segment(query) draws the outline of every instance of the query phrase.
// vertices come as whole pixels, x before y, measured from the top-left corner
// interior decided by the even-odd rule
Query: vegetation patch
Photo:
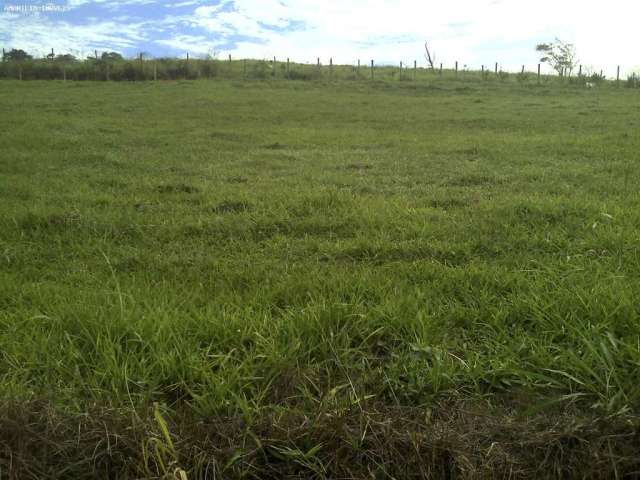
[[[251,205],[249,203],[242,201],[224,201],[215,206],[213,209],[214,212],[219,214],[238,213],[247,211],[251,209]]]
[[[194,186],[186,184],[164,184],[156,187],[156,192],[163,194],[174,194],[179,193],[190,194],[199,193],[200,189]]]

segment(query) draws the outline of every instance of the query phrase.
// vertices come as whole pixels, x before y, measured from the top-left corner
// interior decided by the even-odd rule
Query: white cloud
[[[220,7],[200,7],[193,16],[194,23],[217,33],[235,32],[261,39],[263,44],[242,42],[231,53],[237,56],[278,57],[288,56],[299,61],[311,61],[315,56],[332,57],[339,62],[351,62],[357,59],[377,59],[382,62],[422,60],[422,46],[425,40],[429,40],[443,62],[450,65],[456,60],[476,67],[498,61],[506,68],[517,69],[523,62],[534,66],[538,59],[533,48],[537,42],[553,40],[556,36],[576,43],[582,60],[586,63],[600,65],[610,70],[617,64],[632,65],[638,62],[635,27],[640,13],[640,4],[626,0],[611,0],[604,6],[601,1],[555,0],[539,0],[535,2],[519,0],[453,0],[448,2],[411,0],[323,0],[235,0],[233,12],[219,12]],[[304,29],[291,32],[275,32],[263,25],[285,27],[290,22],[302,22]]]

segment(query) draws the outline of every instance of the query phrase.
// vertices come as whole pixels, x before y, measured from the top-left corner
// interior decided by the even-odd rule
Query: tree
[[[536,51],[540,52],[544,55],[540,60],[540,62],[549,64],[558,74],[563,75],[570,73],[576,66],[578,62],[576,50],[574,45],[556,38],[555,42],[538,44],[536,47]]]
[[[428,46],[428,42],[425,42],[425,48],[426,54],[425,52],[425,57],[427,60],[431,69],[433,70],[435,69],[435,65],[434,65],[436,61],[435,52],[434,52],[433,56]]]
[[[5,59],[9,61],[23,61],[33,59],[31,58],[33,57],[23,50],[17,49],[12,49],[12,50],[5,54]]]
[[[76,57],[74,55],[68,54],[60,54],[55,57],[55,61],[60,62],[72,62],[76,61]]]
[[[121,61],[123,60],[123,56],[119,53],[115,52],[103,52],[101,58],[104,61]]]

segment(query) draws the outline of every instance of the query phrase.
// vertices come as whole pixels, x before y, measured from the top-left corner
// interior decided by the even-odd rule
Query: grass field
[[[0,82],[0,478],[516,478],[621,477],[640,471],[640,313],[639,202],[640,99],[639,92],[607,85],[597,89],[473,82],[385,83],[247,82],[221,80],[167,83]]]

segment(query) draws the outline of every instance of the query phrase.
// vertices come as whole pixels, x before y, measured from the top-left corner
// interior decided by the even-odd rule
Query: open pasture
[[[639,470],[640,356],[639,157],[640,97],[637,91],[606,85],[596,88],[453,81],[421,83],[262,81],[189,81],[150,83],[1,82],[0,90],[0,478],[166,478],[518,478],[580,476],[610,478]]]

